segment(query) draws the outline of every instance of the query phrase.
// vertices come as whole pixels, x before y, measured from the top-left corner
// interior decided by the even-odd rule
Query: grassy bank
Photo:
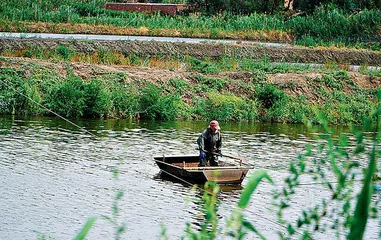
[[[355,14],[347,13],[330,7],[320,8],[311,15],[291,17],[287,17],[281,13],[270,15],[254,13],[248,16],[232,15],[228,13],[224,13],[214,16],[193,15],[189,16],[166,16],[158,14],[149,14],[111,11],[103,8],[105,0],[95,1],[90,0],[74,1],[69,0],[51,1],[18,1],[12,0],[0,4],[0,31],[23,32],[85,33],[163,36],[217,38],[285,42],[309,46],[344,47],[351,47],[380,50],[381,27],[381,10],[365,10]]]
[[[138,118],[163,120],[180,119],[217,119],[227,121],[251,121],[301,123],[308,119],[316,123],[320,114],[324,115],[331,124],[357,123],[366,116],[375,105],[374,98],[378,88],[362,88],[350,77],[348,72],[331,66],[320,70],[319,74],[308,78],[308,73],[312,71],[308,66],[300,67],[293,65],[273,65],[264,59],[260,61],[251,59],[235,59],[224,57],[215,60],[186,57],[174,59],[141,58],[134,56],[122,56],[129,66],[160,67],[170,72],[179,71],[180,66],[190,74],[183,76],[179,75],[167,80],[153,80],[146,77],[132,78],[127,73],[110,71],[93,76],[78,76],[68,61],[60,63],[63,69],[57,67],[54,62],[76,58],[62,48],[47,54],[52,62],[48,65],[36,62],[14,68],[3,67],[0,71],[0,114],[43,115],[52,115],[43,106],[63,116],[73,118],[81,117],[128,118]],[[297,79],[279,83],[272,81],[272,75],[294,73],[298,76],[306,75],[302,80],[308,82],[308,93],[303,89]],[[97,63],[114,63],[115,55],[104,53],[96,55]],[[381,74],[377,72],[367,72],[369,78],[377,79]],[[90,55],[82,59],[95,59],[95,56]],[[12,61],[3,57],[2,62]],[[150,68],[143,70],[149,72]]]

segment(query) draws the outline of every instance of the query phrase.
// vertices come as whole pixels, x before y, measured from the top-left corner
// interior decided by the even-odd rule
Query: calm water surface
[[[126,223],[126,230],[121,239],[159,239],[163,224],[170,239],[179,239],[184,233],[186,222],[190,222],[195,228],[202,217],[197,197],[201,195],[200,191],[185,184],[161,179],[157,177],[159,170],[152,160],[152,156],[163,155],[196,154],[196,137],[206,126],[207,122],[129,122],[125,120],[81,120],[75,122],[99,137],[93,137],[64,121],[56,118],[40,118],[20,119],[13,117],[0,117],[0,239],[37,239],[42,236],[60,239],[72,239],[80,230],[90,216],[99,216],[87,239],[114,239],[114,227],[100,216],[111,216],[114,199],[119,189],[124,190],[124,196],[119,202],[120,211],[118,223]],[[277,225],[275,210],[271,203],[271,191],[282,183],[282,179],[288,176],[289,161],[297,156],[303,150],[306,143],[314,143],[313,134],[304,127],[297,125],[232,123],[226,124],[222,123],[223,143],[223,153],[244,157],[255,167],[267,170],[276,184],[272,186],[266,182],[261,183],[254,195],[245,215],[261,233],[269,239],[279,239],[275,230],[283,229]],[[296,206],[287,213],[289,218],[294,219],[299,208],[311,206],[317,203],[317,196],[324,196],[328,191],[319,185],[305,185],[293,202]],[[221,226],[236,205],[243,187],[246,183],[247,178],[240,187],[222,187],[218,197],[221,202],[219,209]],[[377,239],[380,228],[379,220],[370,219],[365,239]],[[119,169],[119,179],[115,179],[112,173],[114,168]],[[322,233],[317,237],[333,239],[333,235]],[[248,239],[253,239],[254,235],[249,235]],[[225,161],[231,160],[225,157]]]

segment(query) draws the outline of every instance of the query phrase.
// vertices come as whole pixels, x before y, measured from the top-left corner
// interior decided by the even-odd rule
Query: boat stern
[[[239,184],[242,182],[246,175],[248,171],[248,169],[237,169],[231,170],[225,169],[221,169],[217,171],[215,170],[205,170],[203,171],[204,175],[207,180],[207,181],[211,181],[215,182],[219,184]]]

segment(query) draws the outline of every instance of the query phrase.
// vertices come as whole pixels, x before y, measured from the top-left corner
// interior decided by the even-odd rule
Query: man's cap
[[[220,127],[218,121],[214,120],[212,120],[209,125],[210,127],[214,127],[215,129],[220,130]]]

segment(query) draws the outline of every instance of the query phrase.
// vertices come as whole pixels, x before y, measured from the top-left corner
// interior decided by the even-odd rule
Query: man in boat
[[[200,152],[200,160],[199,167],[202,167],[207,165],[208,161],[209,161],[210,166],[218,166],[218,156],[221,156],[221,149],[222,141],[220,131],[219,133],[220,127],[218,121],[214,120],[212,121],[211,121],[209,125],[202,133],[197,140],[197,142]]]

